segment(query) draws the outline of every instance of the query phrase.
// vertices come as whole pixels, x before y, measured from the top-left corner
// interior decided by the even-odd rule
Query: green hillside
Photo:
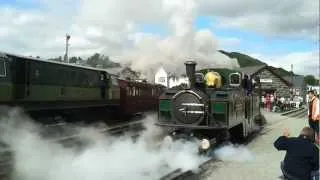
[[[222,53],[231,58],[235,58],[238,59],[238,62],[241,68],[242,67],[254,66],[263,65],[267,65],[267,64],[259,60],[244,54],[236,52],[227,52],[222,50],[218,50]],[[285,76],[289,76],[292,74],[289,72],[282,68],[278,68],[270,66],[272,70],[278,74],[283,77]]]

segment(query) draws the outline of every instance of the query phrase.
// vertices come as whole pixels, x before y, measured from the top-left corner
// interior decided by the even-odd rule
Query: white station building
[[[189,84],[189,82],[187,76],[180,76],[168,75],[170,74],[166,72],[163,67],[160,67],[156,73],[155,74],[155,84],[160,84],[169,88],[171,88],[175,86],[177,86],[181,84]]]

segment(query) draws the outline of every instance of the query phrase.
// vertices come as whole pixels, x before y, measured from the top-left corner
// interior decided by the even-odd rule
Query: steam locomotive
[[[213,139],[217,142],[225,141],[231,138],[244,139],[254,130],[256,122],[261,118],[259,99],[259,78],[254,79],[250,79],[245,75],[238,71],[227,69],[209,69],[196,72],[196,62],[192,61],[186,61],[186,73],[190,82],[189,87],[182,89],[169,89],[162,93],[159,98],[158,120],[155,125],[163,127],[172,138],[193,137],[203,139],[204,146],[208,149],[208,145]]]

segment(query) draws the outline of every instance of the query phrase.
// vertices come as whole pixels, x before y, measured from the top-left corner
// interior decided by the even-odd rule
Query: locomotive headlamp
[[[200,147],[198,147],[202,150],[208,150],[210,147],[210,141],[207,139],[202,139],[200,143]]]

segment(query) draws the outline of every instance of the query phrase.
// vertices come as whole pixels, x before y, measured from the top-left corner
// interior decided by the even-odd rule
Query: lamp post
[[[68,49],[69,45],[70,35],[68,34],[66,34],[66,47],[64,61],[67,63],[69,63],[68,54]]]
[[[291,99],[293,99],[294,95],[294,87],[295,89],[294,84],[294,77],[293,68],[293,64],[291,64]]]

